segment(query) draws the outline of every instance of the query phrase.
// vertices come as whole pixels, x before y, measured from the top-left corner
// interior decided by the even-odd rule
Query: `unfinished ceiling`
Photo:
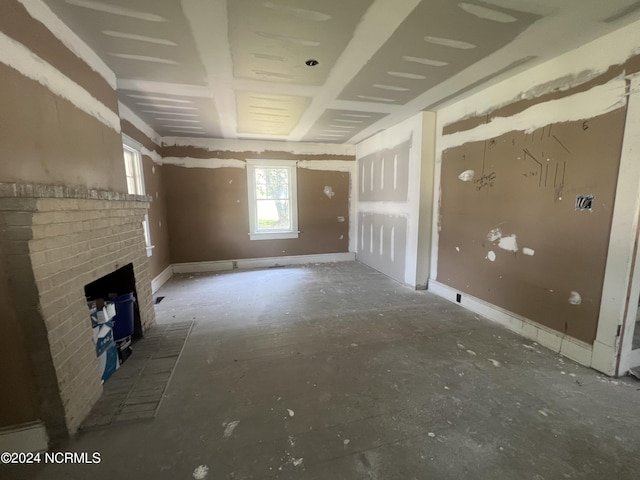
[[[640,0],[498,0],[480,1],[430,0],[207,0],[44,0],[53,11],[98,53],[117,75],[119,99],[162,136],[232,138],[341,143],[355,143],[418,112],[443,105],[578,46],[640,18]]]

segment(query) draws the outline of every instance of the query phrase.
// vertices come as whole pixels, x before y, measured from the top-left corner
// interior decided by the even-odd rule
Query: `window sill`
[[[295,239],[299,238],[299,231],[288,231],[284,232],[275,232],[253,233],[249,233],[250,240],[263,240],[286,239]]]

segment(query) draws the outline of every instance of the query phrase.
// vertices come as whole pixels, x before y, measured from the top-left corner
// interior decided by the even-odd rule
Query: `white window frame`
[[[142,144],[123,134],[122,136],[123,154],[123,160],[125,163],[125,174],[127,178],[127,189],[129,194],[145,196],[144,175],[141,152]],[[143,222],[143,230],[145,239],[147,256],[151,258],[154,246],[151,242],[151,237],[149,225],[148,212],[146,212]],[[124,158],[125,152],[132,154],[133,158],[133,172],[128,171],[126,160]],[[134,187],[132,191],[129,187],[129,178],[133,178]]]
[[[249,214],[249,235],[251,240],[259,240],[292,239],[299,238],[298,223],[297,177],[297,161],[283,160],[249,159],[247,162],[247,178]],[[290,229],[273,229],[260,231],[258,227],[255,170],[262,167],[277,168],[283,168],[288,170],[289,174],[289,196],[291,227]]]

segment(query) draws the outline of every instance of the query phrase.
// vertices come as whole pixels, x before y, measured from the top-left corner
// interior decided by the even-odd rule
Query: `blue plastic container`
[[[112,299],[116,308],[116,315],[114,318],[113,336],[116,341],[132,335],[134,331],[134,306],[135,298],[133,292],[118,296]]]

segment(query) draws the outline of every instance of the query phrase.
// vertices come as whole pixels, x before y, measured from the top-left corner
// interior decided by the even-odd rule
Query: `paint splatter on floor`
[[[490,362],[492,363],[494,367],[500,367],[501,365],[502,364],[498,361],[493,359],[489,359],[489,363]]]
[[[289,416],[292,417],[296,414],[295,413],[293,410],[289,409],[287,409],[288,411]]]

